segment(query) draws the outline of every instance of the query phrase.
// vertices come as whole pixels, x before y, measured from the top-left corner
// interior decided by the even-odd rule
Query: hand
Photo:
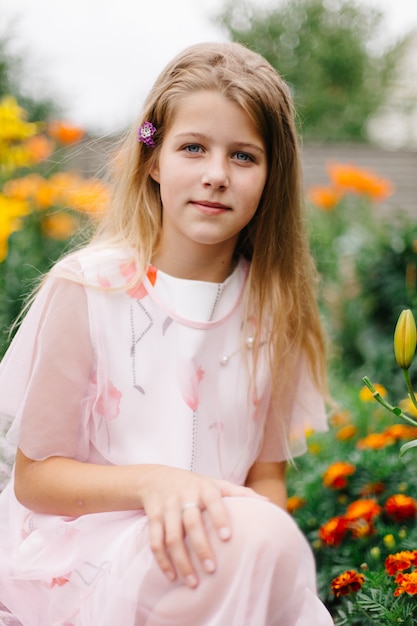
[[[180,575],[189,587],[198,586],[198,576],[192,563],[187,545],[195,553],[206,573],[213,573],[216,568],[215,556],[209,541],[202,517],[202,511],[207,511],[221,541],[227,541],[232,535],[228,513],[222,497],[250,497],[263,498],[251,489],[218,479],[213,479],[184,470],[163,466],[148,466],[147,476],[141,487],[141,500],[149,521],[149,536],[151,549],[162,571],[170,581],[174,581]]]

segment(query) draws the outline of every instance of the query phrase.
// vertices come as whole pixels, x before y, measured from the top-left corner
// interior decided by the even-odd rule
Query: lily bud
[[[417,333],[415,320],[412,311],[407,309],[401,312],[397,322],[394,334],[394,351],[396,360],[399,367],[404,370],[408,370],[413,360],[415,354],[417,341]]]

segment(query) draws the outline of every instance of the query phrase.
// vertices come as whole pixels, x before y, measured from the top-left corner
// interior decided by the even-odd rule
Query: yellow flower
[[[373,393],[371,391],[367,386],[363,386],[360,391],[359,394],[360,400],[364,402],[372,402],[374,399]],[[375,391],[376,391],[380,394],[383,399],[387,396],[387,390],[382,385],[376,384],[374,386]]]
[[[395,357],[398,365],[401,369],[408,370],[413,360],[416,349],[417,341],[417,333],[415,320],[411,310],[410,309],[406,309],[401,312],[397,322],[394,334],[394,349]]]
[[[25,110],[19,106],[15,98],[10,96],[6,96],[0,100],[0,139],[2,142],[23,141],[36,134],[39,129],[39,125],[35,123],[30,123],[26,121],[27,115]]]
[[[396,543],[395,539],[393,535],[394,534],[388,534],[383,537],[383,541],[386,547],[390,550],[391,550],[395,547]]]
[[[417,417],[417,409],[414,405],[410,398],[405,398],[399,402],[399,406],[403,412],[408,414],[413,417]]]
[[[20,200],[10,199],[1,194],[0,195],[0,262],[4,261],[7,255],[8,249],[8,239],[10,235],[21,227],[21,218],[29,212],[29,207],[27,202]]]

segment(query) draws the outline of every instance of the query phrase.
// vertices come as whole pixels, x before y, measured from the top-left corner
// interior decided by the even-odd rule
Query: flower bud
[[[402,311],[398,319],[394,334],[394,351],[396,360],[398,365],[401,369],[406,370],[410,367],[416,350],[417,338],[416,323],[411,310],[407,309]]]

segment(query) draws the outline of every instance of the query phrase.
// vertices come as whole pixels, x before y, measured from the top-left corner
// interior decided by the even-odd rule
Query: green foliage
[[[406,594],[394,598],[395,580],[385,572],[384,563],[388,555],[404,550],[417,549],[417,527],[414,516],[397,522],[383,508],[389,496],[402,493],[417,500],[417,462],[412,451],[403,458],[399,457],[401,442],[387,439],[382,449],[362,448],[359,442],[369,434],[386,432],[397,421],[390,413],[385,411],[372,399],[368,402],[361,401],[359,395],[360,387],[346,386],[333,378],[331,394],[339,400],[340,409],[334,413],[329,432],[309,437],[309,453],[295,460],[295,466],[288,469],[288,491],[290,496],[298,496],[305,504],[294,511],[293,515],[313,549],[317,565],[319,594],[333,615],[336,626],[353,626],[411,624],[410,618],[417,618],[417,605],[414,599]],[[373,498],[381,507],[383,512],[374,520],[372,532],[356,538],[350,531],[339,545],[327,545],[319,539],[318,528],[334,517],[343,515],[349,504],[363,498]],[[363,587],[359,592],[336,598],[331,591],[330,582],[345,571],[353,569],[365,575]],[[341,461],[353,464],[356,472],[348,476],[346,487],[334,488],[324,485],[323,476],[329,465]],[[352,436],[340,439],[340,434],[347,425],[352,429]]]
[[[372,7],[356,4],[350,0],[336,0],[330,3],[323,0],[286,0],[262,12],[255,5],[235,0],[230,0],[218,20],[225,28],[231,39],[242,43],[262,54],[277,69],[292,88],[296,107],[301,120],[303,137],[308,140],[341,141],[346,140],[363,141],[367,139],[367,121],[383,103],[408,37],[387,46],[384,30],[383,14]]]
[[[406,217],[392,221],[378,219],[376,215],[378,208],[369,206],[359,197],[341,203],[331,214],[313,214],[312,245],[322,279],[321,305],[332,344],[332,366],[341,376],[353,382],[360,380],[365,373],[375,380],[390,387],[393,392],[398,392],[403,380],[393,358],[393,347],[392,342],[395,325],[402,309],[417,309],[417,224]]]

